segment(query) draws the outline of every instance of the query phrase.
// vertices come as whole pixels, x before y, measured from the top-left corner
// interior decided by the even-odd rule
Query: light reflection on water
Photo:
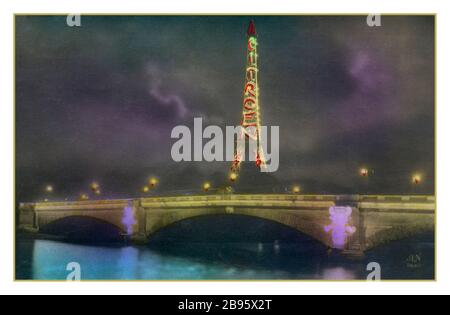
[[[82,280],[244,280],[294,280],[298,279],[317,280],[348,280],[365,279],[366,275],[365,267],[368,262],[378,260],[384,268],[384,279],[428,279],[433,277],[434,263],[432,259],[434,248],[430,242],[398,242],[394,245],[381,250],[368,253],[367,262],[352,262],[341,259],[332,259],[302,250],[298,251],[301,246],[292,246],[284,243],[278,244],[257,243],[239,244],[199,244],[195,243],[179,244],[167,252],[144,246],[97,246],[73,244],[47,240],[18,240],[18,257],[17,274],[19,279],[52,280],[65,280],[67,276],[66,265],[72,262],[81,264]],[[408,269],[403,259],[412,250],[419,251],[425,263],[418,269]],[[401,254],[401,248],[408,248],[405,252]],[[179,250],[181,255],[173,254]],[[304,243],[304,248],[310,245]]]
[[[115,279],[132,280],[137,279],[164,280],[215,279],[259,279],[274,278],[286,279],[290,274],[277,270],[273,271],[257,270],[240,266],[232,266],[218,262],[202,262],[196,259],[165,255],[145,247],[124,247],[120,248],[108,247],[101,247],[72,244],[37,239],[34,243],[32,265],[32,279],[41,280],[58,280],[65,279],[67,275],[66,265],[71,262],[76,262],[80,264],[82,269],[82,280],[100,280]]]
[[[357,278],[354,271],[346,269],[342,267],[337,267],[333,268],[325,269],[323,273],[322,279],[333,280],[356,280]]]

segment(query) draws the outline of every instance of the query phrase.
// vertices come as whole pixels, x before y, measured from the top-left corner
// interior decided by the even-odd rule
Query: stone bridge
[[[429,231],[435,231],[435,196],[373,196],[351,195],[347,196],[327,195],[246,195],[224,194],[217,195],[182,196],[178,197],[157,197],[123,200],[105,200],[91,201],[26,203],[20,204],[20,213],[19,228],[30,231],[38,232],[43,227],[49,224],[68,217],[88,217],[107,222],[115,226],[134,241],[145,241],[154,233],[172,224],[183,220],[200,216],[224,214],[250,216],[274,221],[295,229],[314,238],[327,246],[342,249],[349,255],[358,255],[369,249],[385,243]]]

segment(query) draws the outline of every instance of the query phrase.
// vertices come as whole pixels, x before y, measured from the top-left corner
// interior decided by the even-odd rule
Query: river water
[[[65,280],[71,271],[67,271],[67,264],[74,262],[80,264],[82,280],[364,280],[370,272],[366,271],[368,263],[375,262],[381,266],[381,278],[387,280],[430,280],[434,278],[434,238],[431,233],[404,240],[391,243],[368,252],[363,260],[349,260],[336,253],[331,253],[319,243],[300,233],[272,223],[250,219],[219,219],[212,221],[205,219],[201,222],[183,222],[160,234],[151,240],[147,246],[129,246],[122,243],[103,243],[88,241],[37,239],[18,236],[16,246],[16,279],[21,280]]]

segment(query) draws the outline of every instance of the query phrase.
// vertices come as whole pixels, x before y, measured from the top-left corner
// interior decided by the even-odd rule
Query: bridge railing
[[[435,196],[423,195],[362,195],[358,198],[360,202],[412,202],[416,203],[420,202],[427,203],[435,203],[436,199]]]
[[[229,200],[254,200],[258,201],[262,200],[277,201],[294,201],[298,200],[313,201],[336,201],[336,196],[332,195],[291,195],[285,194],[281,195],[273,195],[257,194],[251,195],[229,194],[222,194],[220,195],[196,195],[190,196],[168,197],[149,197],[139,199],[145,202],[150,202],[183,201],[206,201]]]
[[[35,211],[41,211],[62,210],[60,211],[69,210],[97,210],[117,208],[123,209],[130,202],[134,199],[114,199],[112,200],[100,200],[78,201],[47,202],[25,203],[21,203],[18,208],[22,211],[32,210]]]
[[[373,209],[377,208],[384,209],[399,207],[402,209],[415,209],[434,210],[436,198],[432,196],[365,195],[301,195],[283,194],[263,195],[251,194],[247,195],[233,194],[219,194],[213,195],[203,194],[205,195],[160,197],[162,196],[133,199],[98,200],[80,201],[47,202],[27,203],[21,203],[19,209],[24,212],[37,211],[89,210],[122,209],[127,206],[130,202],[146,207],[169,206],[178,206],[184,204],[188,206],[192,205],[196,206],[221,205],[249,205],[253,204],[257,206],[265,205],[270,206],[285,206],[290,205],[294,206],[308,203],[313,204],[319,207],[324,207],[336,204],[349,205],[353,205],[360,208]]]

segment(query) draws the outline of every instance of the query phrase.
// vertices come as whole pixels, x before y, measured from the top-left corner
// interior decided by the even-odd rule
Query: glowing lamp
[[[299,194],[301,191],[301,187],[297,185],[292,188],[292,192],[295,194]]]
[[[360,171],[360,175],[363,177],[367,177],[369,174],[369,170],[366,168],[362,168]]]
[[[238,175],[234,172],[232,172],[229,177],[230,181],[235,182],[237,179]]]
[[[143,186],[145,187],[141,187],[143,188],[141,189],[143,193],[148,193],[150,189],[149,188],[148,186]]]
[[[256,166],[260,168],[262,164],[262,162],[261,158],[259,154],[257,154],[256,159]]]
[[[412,179],[413,184],[418,185],[422,182],[422,179],[420,175],[414,175]]]
[[[203,189],[206,193],[207,192],[210,190],[211,186],[212,185],[208,182],[206,182],[205,184],[204,182]]]
[[[89,196],[88,195],[83,193],[83,194],[80,195],[80,200],[83,201],[89,200]]]
[[[154,177],[153,177],[149,179],[149,184],[151,188],[155,188],[156,187],[158,183],[158,179]]]
[[[54,190],[53,186],[49,185],[47,187],[46,185],[45,191],[48,193],[52,193]]]
[[[93,182],[90,186],[91,190],[94,192],[98,191],[100,187],[100,186],[97,182]]]

